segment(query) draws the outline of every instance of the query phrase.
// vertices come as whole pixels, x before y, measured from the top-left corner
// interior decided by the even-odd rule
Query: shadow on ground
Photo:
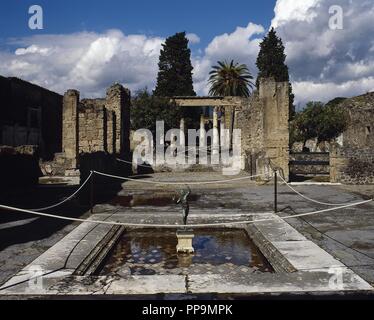
[[[44,217],[36,217],[30,214],[9,211],[0,209],[0,224],[9,224],[9,227],[5,226],[0,231],[0,251],[12,245],[41,240],[47,238],[73,222],[70,221]],[[78,186],[63,186],[39,186],[24,188],[0,190],[0,203],[5,205],[28,209],[44,207],[57,203],[69,196],[77,190]],[[43,212],[59,215],[71,218],[81,218],[89,215],[89,210],[91,206],[91,188],[89,184],[84,187],[79,195],[75,198],[60,206]],[[94,205],[108,202],[115,197],[121,188],[121,183],[96,183],[94,189]],[[30,218],[37,218],[29,223],[22,224],[12,223]]]

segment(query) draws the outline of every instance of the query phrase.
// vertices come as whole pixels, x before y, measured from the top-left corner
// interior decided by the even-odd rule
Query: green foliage
[[[172,103],[169,98],[155,96],[150,94],[147,89],[143,89],[136,94],[132,101],[131,112],[131,130],[148,129],[155,135],[156,127],[156,121],[165,121],[165,132],[170,129],[175,128],[179,128],[182,112],[181,108]]]
[[[331,103],[325,105],[321,102],[308,102],[305,109],[297,113],[294,119],[290,124],[290,142],[291,146],[295,142],[303,142],[304,146],[307,140],[317,138],[317,144],[321,142],[328,142],[336,138],[346,129],[348,121],[348,117],[347,113],[344,109],[340,108],[338,104]]]
[[[184,96],[195,96],[196,94],[193,88],[192,71],[193,69],[190,58],[191,54],[185,32],[180,32],[166,39],[160,54],[159,66],[159,70],[156,87],[154,91],[154,95],[163,97]]]
[[[295,96],[293,92],[292,84],[289,81],[289,119],[292,120],[295,116],[296,113],[295,108],[294,102]]]
[[[343,132],[346,130],[348,122],[348,115],[346,111],[337,105],[331,104],[325,106],[322,113],[319,118],[319,124],[317,128],[317,142],[330,141],[336,138]]]
[[[304,135],[303,132],[300,131],[299,126],[300,117],[295,117],[294,120],[289,122],[289,134],[290,132],[289,141],[289,146],[291,150],[293,146],[293,145],[298,142],[303,142],[304,144],[307,140],[304,139]]]
[[[193,88],[192,72],[193,68],[191,62],[191,52],[188,46],[188,40],[184,31],[166,39],[160,54],[159,66],[159,70],[156,87],[153,94],[158,97],[189,96],[197,96]],[[178,110],[172,110],[175,106],[168,105],[168,109],[162,110],[162,114],[168,121],[168,123],[172,123],[172,118],[178,115],[178,119],[174,120],[178,122],[181,117],[185,118],[185,123],[188,128],[198,128],[200,113],[200,108],[178,108]],[[173,127],[174,128],[179,128],[179,124]]]
[[[263,78],[267,78],[272,77],[278,82],[282,82],[289,81],[289,74],[287,65],[285,64],[286,56],[284,52],[285,48],[283,44],[281,39],[276,35],[276,31],[272,28],[264,39],[260,45],[260,50],[259,54],[257,58],[256,64],[259,70],[258,79]]]
[[[252,78],[253,78],[248,68],[245,64],[234,63],[233,59],[229,64],[227,61],[217,61],[218,65],[212,67],[213,70],[210,73],[209,83],[211,86],[210,91],[210,95],[217,96],[235,96],[250,97],[250,88],[253,88]]]
[[[260,51],[256,63],[259,71],[258,76],[256,83],[257,88],[259,88],[259,78],[268,78],[272,77],[278,82],[289,82],[289,71],[288,67],[285,62],[286,61],[285,48],[281,39],[277,36],[276,31],[272,28],[264,39],[260,45]],[[295,113],[294,100],[294,95],[292,91],[292,86],[290,82],[289,110],[290,114],[290,119],[292,119]]]

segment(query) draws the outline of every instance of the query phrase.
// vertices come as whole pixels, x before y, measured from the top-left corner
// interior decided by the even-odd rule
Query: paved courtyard
[[[361,206],[299,218],[287,219],[288,223],[292,225],[308,239],[312,241],[356,273],[373,286],[374,282],[374,203],[368,203]],[[0,225],[3,246],[0,255],[0,284],[3,283],[75,228],[80,223],[59,223],[52,219],[23,216],[19,219],[8,217],[15,214],[6,214],[7,218]],[[192,195],[190,205],[191,218],[206,216],[205,220],[214,223],[218,219],[223,222],[226,216],[255,213],[260,215],[273,210],[273,194],[274,186],[270,184],[261,184],[247,180],[234,181],[236,182],[213,184],[191,184]],[[132,221],[143,222],[155,217],[166,215],[172,215],[181,220],[181,208],[171,202],[171,195],[181,187],[150,184],[139,181],[125,182],[119,196],[105,203],[96,205],[94,214],[112,212],[130,217]],[[363,187],[330,185],[299,185],[294,187],[305,195],[323,202],[336,203],[347,203],[368,199],[374,189],[367,186]],[[326,208],[326,206],[307,201],[296,194],[285,185],[280,185],[278,189],[278,202],[279,216],[315,211]],[[222,180],[232,178],[215,173],[204,173],[155,174],[143,180],[181,181]],[[157,259],[152,262],[153,257],[148,257],[148,266],[153,264],[158,274],[165,272],[165,268],[158,265]],[[240,268],[240,264],[228,262],[221,268],[223,274],[231,269]],[[171,267],[168,274],[183,275],[186,270]],[[59,209],[59,214],[71,216],[73,211],[68,207]],[[198,272],[209,272],[207,265],[200,266]],[[82,212],[81,216],[88,217],[88,213]],[[134,274],[141,273],[141,270],[133,270]],[[249,269],[245,272],[253,272]]]

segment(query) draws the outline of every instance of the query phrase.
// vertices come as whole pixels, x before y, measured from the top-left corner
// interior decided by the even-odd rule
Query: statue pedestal
[[[176,250],[177,248],[177,253],[187,253],[189,254],[194,253],[194,249],[192,245],[192,240],[193,242],[194,235],[192,230],[178,230],[176,234],[178,242],[177,245]]]

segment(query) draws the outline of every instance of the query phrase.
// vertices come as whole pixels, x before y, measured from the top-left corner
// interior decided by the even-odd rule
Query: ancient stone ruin
[[[62,131],[62,96],[39,86],[17,78],[8,78],[0,76],[0,102],[1,106],[0,127],[0,146],[16,147],[27,145],[34,145],[38,146],[38,152],[40,157],[44,160],[48,160],[52,159],[55,153],[61,151]]]
[[[69,90],[62,96],[20,80],[8,80],[4,77],[3,82],[8,81],[15,88],[14,94],[9,99],[9,108],[14,107],[20,101],[18,97],[33,97],[17,107],[24,110],[25,117],[33,110],[39,110],[40,118],[35,125],[30,121],[26,120],[24,125],[29,132],[39,132],[38,138],[34,143],[43,154],[50,154],[46,157],[41,157],[40,166],[44,175],[51,176],[79,176],[81,169],[80,159],[85,155],[101,154],[106,157],[110,156],[130,160],[130,114],[131,98],[130,91],[119,84],[115,84],[108,89],[105,99],[86,99],[80,100],[80,93],[75,90]],[[288,180],[288,138],[288,83],[276,83],[273,79],[265,79],[260,82],[260,87],[250,98],[230,97],[174,97],[176,104],[185,107],[204,107],[213,108],[213,118],[201,115],[201,129],[209,121],[213,122],[213,127],[218,128],[223,124],[226,128],[241,129],[242,135],[242,170],[248,170],[252,174],[270,173],[271,169],[275,166],[280,168],[284,177]],[[20,126],[12,119],[10,110],[8,124],[2,126],[2,133],[11,125],[19,131]],[[10,147],[29,143],[27,139],[23,142],[8,139]],[[220,136],[213,136],[212,146],[219,144]],[[180,127],[186,131],[184,123],[182,118]],[[42,101],[49,101],[49,105],[44,105]],[[53,129],[46,131],[53,124]],[[28,122],[31,127],[27,129]]]
[[[117,157],[126,160],[131,160],[130,137],[130,119],[131,97],[130,91],[119,84],[115,84],[108,89],[104,99],[80,99],[80,93],[75,90],[69,90],[62,96],[20,79],[0,77],[0,95],[5,103],[0,125],[0,145],[5,146],[8,158],[10,147],[35,146],[33,160],[39,158],[41,173],[48,176],[78,176],[82,170],[82,159],[84,155],[99,155],[94,162],[98,168],[116,167],[115,162]],[[270,173],[275,168],[279,168],[285,179],[289,179],[290,169],[305,171],[315,174],[330,175],[330,182],[362,184],[374,183],[373,151],[374,143],[374,92],[346,100],[339,105],[349,112],[349,124],[347,129],[328,152],[316,154],[289,154],[289,112],[288,83],[280,83],[270,79],[262,79],[258,90],[253,92],[251,98],[229,97],[174,97],[175,104],[184,107],[204,107],[213,109],[212,115],[201,114],[200,129],[206,128],[208,122],[220,132],[221,128],[241,130],[241,168],[253,175]],[[212,139],[211,144],[213,152],[220,142],[221,136],[217,133]],[[181,119],[181,129],[187,132],[184,119]],[[111,163],[104,166],[102,158],[111,159]],[[12,157],[20,157],[19,150],[14,150]],[[91,161],[86,167],[92,167]],[[302,162],[309,163],[306,167]]]
[[[289,174],[288,164],[289,162],[289,129],[288,125],[289,115],[289,85],[285,82],[277,82],[273,79],[261,79],[259,90],[254,92],[250,98],[232,97],[178,97],[174,98],[175,102],[180,106],[187,107],[214,107],[213,119],[207,119],[202,114],[200,127],[203,129],[206,120],[212,120],[213,124],[213,128],[219,128],[222,123],[227,128],[241,129],[242,165],[241,169],[249,171],[253,175],[270,173],[273,168],[279,168],[285,179],[288,180]],[[214,144],[219,144],[219,134],[216,140],[214,136],[212,144],[214,149]],[[223,111],[218,116],[219,110]]]
[[[101,153],[109,155],[116,155],[124,158],[128,158],[130,145],[129,137],[130,119],[130,91],[119,84],[115,84],[107,90],[107,94],[105,99],[88,99],[80,100],[80,95],[78,91],[74,90],[68,90],[63,97],[62,149],[62,152],[55,155],[54,161],[43,164],[44,169],[51,171],[54,175],[79,176],[79,160],[81,154],[88,154]]]
[[[330,178],[331,182],[339,182],[349,184],[374,184],[374,92],[372,92],[343,101],[339,106],[347,110],[349,117],[349,122],[348,127],[339,139],[339,143],[334,145],[330,153]]]

